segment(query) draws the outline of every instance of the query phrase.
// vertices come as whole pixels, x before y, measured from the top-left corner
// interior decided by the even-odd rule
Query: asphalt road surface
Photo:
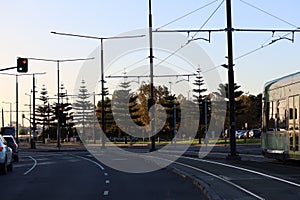
[[[0,176],[1,185],[0,188],[0,199],[11,200],[54,200],[73,200],[126,199],[130,199],[157,200],[161,199],[165,200],[170,199],[204,199],[202,192],[191,183],[167,169],[163,169],[150,173],[136,174],[120,172],[103,165],[96,160],[87,152],[22,152],[20,155],[20,162],[14,164],[14,170],[5,176]]]

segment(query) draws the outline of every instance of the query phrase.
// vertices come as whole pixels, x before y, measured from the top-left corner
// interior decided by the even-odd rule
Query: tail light
[[[14,143],[14,145],[12,146],[16,147],[18,146]]]
[[[4,150],[3,149],[2,145],[1,147],[0,145],[0,151]]]

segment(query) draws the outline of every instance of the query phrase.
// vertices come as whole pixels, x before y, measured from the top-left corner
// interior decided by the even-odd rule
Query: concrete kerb
[[[201,190],[205,197],[209,200],[221,200],[222,198],[207,184],[203,181],[198,178],[191,175],[175,167],[174,167],[169,166],[165,168],[176,174],[184,179],[188,181]]]
[[[32,149],[28,146],[21,146],[19,151],[22,152],[58,152],[75,151],[86,151],[86,147],[85,149],[84,145],[79,144],[65,145],[61,145],[60,149],[55,145],[57,144],[37,144],[35,149]]]

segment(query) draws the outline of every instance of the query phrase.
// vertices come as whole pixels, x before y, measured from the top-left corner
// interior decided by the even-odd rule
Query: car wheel
[[[3,175],[7,174],[7,167],[6,162],[1,164],[0,165],[0,174]]]

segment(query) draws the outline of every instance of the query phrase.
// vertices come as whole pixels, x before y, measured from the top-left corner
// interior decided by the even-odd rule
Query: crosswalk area
[[[73,163],[82,161],[83,160],[71,154],[69,154],[61,152],[45,152],[47,153],[41,152],[33,152],[35,153],[29,152],[21,152],[19,156],[20,157],[19,162],[14,162],[12,167],[16,170],[20,169],[24,171],[31,169],[32,167],[36,167],[48,165],[53,165],[60,164],[58,165],[69,163]],[[82,155],[85,156],[89,156],[86,153]]]

